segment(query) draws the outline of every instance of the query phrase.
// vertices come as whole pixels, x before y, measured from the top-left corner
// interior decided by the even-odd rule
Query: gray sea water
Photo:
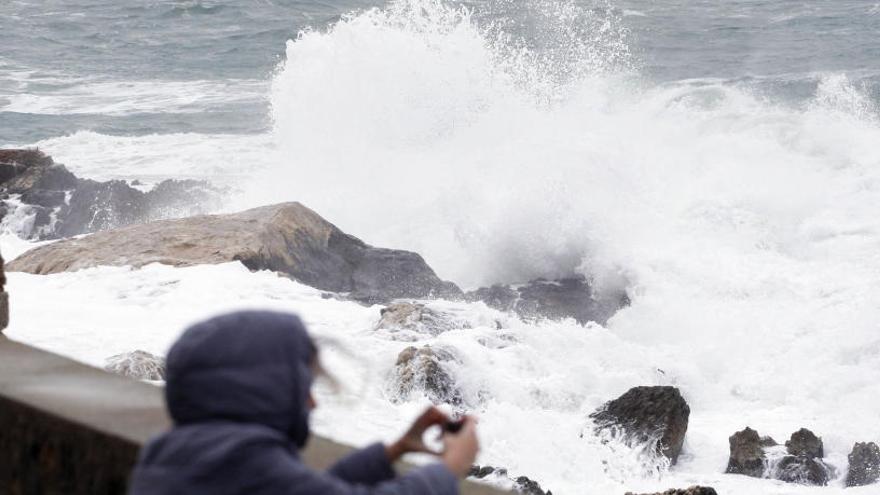
[[[111,135],[134,135],[187,132],[222,133],[259,133],[270,127],[266,89],[274,69],[284,57],[285,42],[304,29],[324,29],[345,15],[385,4],[374,0],[240,0],[208,1],[8,0],[0,3],[0,144],[25,144],[82,130]],[[873,0],[736,0],[720,2],[704,0],[576,0],[579,8],[607,12],[620,20],[639,73],[654,83],[695,79],[719,79],[728,84],[749,87],[775,101],[796,104],[813,96],[824,72],[842,73],[876,102],[880,100],[880,3]],[[539,50],[552,34],[533,28],[536,11],[547,11],[555,2],[547,0],[482,0],[465,2],[479,22],[500,24],[510,33]]]

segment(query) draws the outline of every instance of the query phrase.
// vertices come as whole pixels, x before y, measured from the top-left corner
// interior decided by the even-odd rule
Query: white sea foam
[[[236,208],[295,198],[373,244],[415,249],[442,275],[466,286],[584,272],[600,286],[626,286],[633,303],[602,328],[563,322],[531,326],[508,320],[516,345],[501,348],[479,345],[498,331],[488,327],[448,332],[435,340],[460,349],[464,362],[458,373],[465,389],[487,393],[480,426],[484,448],[480,461],[532,477],[559,494],[623,493],[703,483],[727,494],[814,493],[812,488],[724,475],[729,435],[747,425],[780,440],[803,425],[823,436],[830,459],[841,469],[853,441],[880,441],[880,338],[878,331],[880,289],[880,128],[876,109],[862,88],[843,74],[824,74],[812,100],[800,106],[778,103],[719,80],[656,85],[642,78],[626,48],[626,30],[613,14],[579,10],[574,2],[522,2],[536,13],[529,43],[508,27],[432,0],[411,0],[343,19],[327,32],[308,32],[287,45],[287,59],[272,82],[273,135],[249,137],[180,135],[116,138],[86,132],[39,143],[57,159],[86,176],[250,174],[265,167]],[[101,269],[44,277],[10,274],[14,295],[12,336],[99,363],[107,356],[136,347],[161,354],[183,325],[209,313],[236,307],[265,306],[300,310],[318,333],[337,336],[367,356],[367,363],[340,364],[339,373],[350,382],[368,374],[372,388],[357,400],[358,424],[352,424],[351,398],[325,396],[317,430],[358,443],[394,432],[425,403],[390,404],[380,384],[403,344],[369,333],[378,309],[321,299],[316,292],[267,273],[252,274],[237,265],[189,268]],[[684,456],[673,470],[648,477],[639,453],[580,437],[590,410],[635,385],[672,384],[680,387],[692,409]],[[476,322],[491,311],[479,305],[466,305]],[[57,311],[45,312],[46,299],[61,301]],[[822,493],[843,492],[840,478]],[[551,42],[554,38],[582,40],[577,44]],[[846,493],[871,494],[870,486]]]

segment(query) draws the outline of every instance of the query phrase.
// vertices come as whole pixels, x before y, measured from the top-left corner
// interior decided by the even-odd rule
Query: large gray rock
[[[507,479],[513,482],[513,487],[516,492],[527,495],[552,495],[552,491],[544,491],[538,482],[525,476],[519,476],[515,478],[510,477],[506,468],[498,468],[491,466],[485,466],[473,465],[466,476],[478,479],[485,479],[491,477]]]
[[[729,437],[730,453],[728,465],[725,472],[732,474],[741,474],[762,479],[766,470],[766,458],[762,442],[762,440],[757,431],[747,427],[745,429]]]
[[[142,350],[137,350],[130,352],[124,353],[112,356],[106,360],[105,366],[105,370],[114,373],[140,380],[149,380],[154,381],[165,380],[165,359]]]
[[[846,486],[863,486],[876,483],[880,480],[880,448],[873,442],[867,443],[856,443],[848,457],[849,466],[846,478]]]
[[[790,438],[785,444],[788,454],[795,456],[802,456],[810,458],[824,458],[824,449],[822,440],[809,430],[805,428],[801,429],[793,433]]]
[[[515,313],[524,319],[533,320],[545,318],[555,320],[571,317],[581,324],[591,321],[603,324],[619,309],[629,304],[629,300],[624,292],[609,294],[596,294],[585,277],[578,276],[554,280],[537,279],[525,284],[512,286],[500,285],[477,289],[466,294],[466,301],[481,301],[493,308],[503,311]]]
[[[827,485],[828,481],[833,477],[834,472],[831,466],[824,463],[820,458],[816,458],[804,456],[787,455],[782,458],[774,468],[771,477],[785,482],[821,486]]]
[[[681,452],[688,425],[690,409],[677,388],[669,386],[642,386],[632,388],[620,397],[607,403],[589,416],[594,420],[596,432],[605,432],[620,437],[627,445],[653,445],[655,452],[668,458],[671,464],[675,464]]]
[[[403,298],[457,297],[461,292],[453,283],[441,281],[420,256],[411,252],[371,247],[360,240],[343,232],[311,210],[298,203],[283,203],[225,215],[207,215],[146,223],[97,233],[79,239],[67,239],[31,250],[10,263],[8,270],[40,274],[66,272],[102,265],[139,267],[151,263],[185,266],[239,261],[252,270],[271,270],[288,275],[300,282],[322,290],[344,293],[359,301],[377,302]]]
[[[3,198],[0,219],[12,213],[19,217],[31,217],[32,221],[20,223],[18,234],[23,237],[41,239],[53,239],[90,233],[157,219],[173,218],[204,213],[218,209],[224,192],[204,182],[168,180],[161,182],[153,189],[145,193],[120,180],[101,182],[78,178],[37,149],[0,150],[0,194]],[[11,201],[10,195],[17,195],[20,203]]]
[[[417,393],[422,393],[432,402],[436,404],[449,404],[458,406],[463,403],[462,394],[455,381],[447,368],[448,365],[457,362],[456,356],[449,350],[439,347],[426,346],[420,348],[408,347],[399,353],[395,366],[390,388],[393,400],[409,400]]]

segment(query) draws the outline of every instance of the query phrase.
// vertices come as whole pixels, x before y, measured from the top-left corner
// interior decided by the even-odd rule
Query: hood
[[[262,425],[283,432],[300,448],[304,445],[308,436],[309,409],[307,400],[313,377],[310,366],[315,356],[315,347],[300,319],[292,314],[264,311],[242,311],[215,317],[189,327],[172,347],[167,356],[166,401],[172,419],[179,425],[216,421],[227,421]]]

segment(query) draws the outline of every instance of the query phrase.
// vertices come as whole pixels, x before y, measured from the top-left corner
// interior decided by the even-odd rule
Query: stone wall
[[[161,388],[105,372],[10,340],[0,335],[0,486],[4,495],[58,494],[63,495],[121,495],[125,493],[128,476],[141,445],[150,437],[168,428],[169,422],[164,409]],[[324,468],[349,451],[349,447],[314,436],[302,457],[314,468]],[[465,495],[503,495],[499,490],[463,481],[461,493]]]

